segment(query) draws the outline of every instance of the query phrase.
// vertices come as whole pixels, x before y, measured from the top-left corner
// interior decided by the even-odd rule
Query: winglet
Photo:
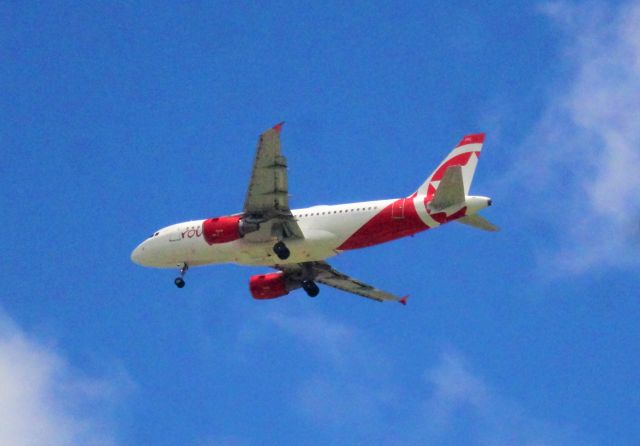
[[[398,300],[399,304],[400,302],[401,304],[406,306],[408,297],[410,296],[406,295],[404,296]]]
[[[278,133],[278,134],[280,133],[282,128],[285,123],[284,121],[281,122],[275,125],[272,129]]]

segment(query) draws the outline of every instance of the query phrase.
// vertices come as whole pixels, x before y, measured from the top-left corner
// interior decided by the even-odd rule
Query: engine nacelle
[[[203,222],[203,235],[205,240],[209,245],[234,241],[244,236],[245,234],[259,230],[260,226],[258,223],[248,222],[239,216],[224,216],[208,219]]]
[[[242,235],[240,232],[240,216],[229,216],[225,217],[219,217],[207,219],[203,223],[203,236],[205,240],[209,245],[230,242],[239,239]]]
[[[275,273],[272,273],[260,275],[255,275],[250,278],[249,286],[252,296],[256,299],[272,299],[286,295],[290,292],[287,288],[287,282],[282,272]]]

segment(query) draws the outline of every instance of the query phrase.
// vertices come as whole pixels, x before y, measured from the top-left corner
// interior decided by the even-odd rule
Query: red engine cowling
[[[286,281],[282,272],[275,273],[271,273],[262,275],[255,275],[250,278],[249,286],[252,296],[256,299],[271,299],[287,295],[289,292],[286,286]]]
[[[214,244],[230,242],[238,239],[242,236],[240,232],[240,216],[228,216],[226,217],[219,217],[207,219],[203,223],[203,236],[206,242],[210,245]]]

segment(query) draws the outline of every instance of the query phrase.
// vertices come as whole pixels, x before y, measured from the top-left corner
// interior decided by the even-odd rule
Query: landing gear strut
[[[278,258],[282,260],[286,260],[290,255],[290,251],[287,247],[284,242],[280,241],[278,241],[273,247],[274,254],[275,253],[278,257]]]
[[[183,278],[189,268],[187,263],[184,263],[180,270],[180,276],[178,277],[174,280],[175,285],[179,288],[183,288],[185,286],[185,282]]]
[[[302,282],[302,287],[309,297],[316,297],[319,293],[319,288],[313,281],[309,280],[306,280]]]

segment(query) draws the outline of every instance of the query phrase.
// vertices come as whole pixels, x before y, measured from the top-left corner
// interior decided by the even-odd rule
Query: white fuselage
[[[192,266],[223,263],[234,263],[248,265],[272,265],[278,263],[296,263],[326,259],[340,253],[335,249],[355,231],[394,200],[376,201],[338,205],[323,205],[291,210],[306,238],[287,240],[287,246],[292,253],[287,260],[278,259],[273,252],[274,237],[271,236],[271,227],[265,223],[258,232],[251,233],[232,242],[209,245],[203,240],[202,227],[204,220],[196,220],[176,224],[163,228],[139,245],[132,254],[132,259],[138,263],[149,266],[173,268],[185,262]]]
[[[323,260],[336,255],[346,249],[353,249],[378,244],[438,226],[443,222],[432,218],[422,196],[414,196],[404,199],[393,199],[334,205],[321,205],[291,211],[305,237],[287,239],[286,244],[292,254],[287,260],[281,260],[275,255],[273,248],[275,240],[269,222],[262,224],[259,231],[250,233],[231,242],[210,244],[206,243],[203,236],[203,220],[195,220],[176,224],[163,228],[141,243],[133,252],[131,256],[134,262],[142,265],[163,268],[172,268],[185,264],[192,266],[225,263],[234,263],[246,265],[268,265],[298,263]],[[447,215],[454,215],[465,206],[467,216],[489,205],[487,198],[467,196],[467,201],[454,209],[447,210]],[[344,244],[357,233],[358,243]]]

